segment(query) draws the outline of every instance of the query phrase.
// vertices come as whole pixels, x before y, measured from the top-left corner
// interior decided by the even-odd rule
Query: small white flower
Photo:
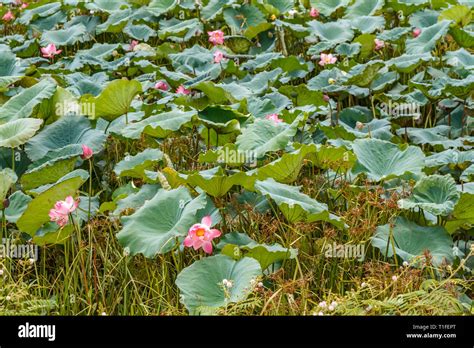
[[[37,261],[35,259],[31,258],[28,260],[31,266],[32,265]]]
[[[362,289],[363,288],[367,287],[367,283],[366,282],[362,282],[361,285]]]
[[[102,316],[107,316],[107,313],[106,312],[102,312],[101,315]]]
[[[233,286],[232,281],[225,279],[224,278],[222,282],[223,284],[226,288],[231,288]]]
[[[123,255],[124,257],[128,257],[130,255],[130,251],[129,247],[125,247],[123,250]]]
[[[5,297],[6,301],[10,301],[11,299],[12,298],[8,295]]]
[[[327,305],[326,301],[323,301],[321,302],[317,305],[321,308],[326,308],[327,306]]]
[[[336,301],[332,301],[331,304],[331,306],[335,307],[334,308],[338,306],[338,303]]]
[[[409,265],[410,264],[406,261],[404,261],[403,264],[404,267],[408,267]]]
[[[392,279],[391,277],[392,281],[394,281],[394,282],[398,280],[398,278],[395,274],[393,277],[392,275]]]
[[[332,305],[329,305],[328,309],[330,310],[328,311],[334,311],[335,309],[336,308]]]
[[[262,282],[258,282],[257,286],[260,288],[263,288],[263,283]]]
[[[0,269],[0,276],[2,276],[4,272],[4,270],[2,269]]]
[[[365,310],[368,312],[372,310],[372,306],[370,305],[368,305]]]
[[[318,316],[324,316],[324,314],[321,310],[319,313],[318,311]]]
[[[95,12],[92,10],[90,10],[90,14],[93,15]]]

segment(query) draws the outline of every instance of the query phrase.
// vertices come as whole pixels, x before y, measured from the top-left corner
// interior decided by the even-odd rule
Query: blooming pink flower
[[[69,218],[69,214],[73,212],[78,206],[78,201],[74,200],[72,196],[68,196],[64,201],[57,201],[54,206],[49,213],[50,221],[55,222],[61,227],[65,226],[68,222]]]
[[[129,51],[133,51],[134,49],[139,43],[137,40],[132,40],[129,46],[129,50],[128,48]]]
[[[46,46],[41,48],[41,52],[44,58],[52,58],[56,55],[60,54],[63,51],[61,50],[57,50],[55,44],[53,44],[51,43]]]
[[[167,83],[163,81],[160,81],[156,83],[154,87],[155,89],[163,91],[168,91],[169,89],[169,87]]]
[[[319,17],[320,13],[316,8],[311,8],[309,15],[314,18],[315,18]]]
[[[337,57],[336,57],[331,54],[329,54],[321,53],[320,58],[319,65],[324,66],[328,64],[333,64],[337,61]]]
[[[30,5],[27,3],[22,3],[21,5],[21,9],[24,9],[28,7]]]
[[[209,42],[210,42],[214,45],[222,45],[224,42],[224,34],[221,30],[218,30],[214,31],[208,32],[209,38]]]
[[[184,246],[189,247],[193,247],[195,251],[202,247],[202,248],[207,254],[211,254],[213,250],[212,241],[215,238],[219,237],[222,233],[216,229],[211,229],[212,224],[212,220],[210,216],[205,216],[200,223],[195,224],[189,229],[188,234],[184,241]]]
[[[92,157],[93,155],[93,150],[89,147],[88,146],[83,144],[82,147],[83,151],[83,155],[82,153],[81,157],[84,160],[86,160]]]
[[[2,18],[5,22],[8,22],[14,19],[15,19],[15,17],[11,11],[7,11],[9,12],[6,12]]]
[[[278,114],[274,114],[276,113],[268,115],[265,118],[268,120],[270,120],[276,123],[279,123],[284,121],[278,117]]]
[[[381,50],[384,46],[385,48],[385,42],[383,40],[375,39],[374,40],[375,46],[375,50]]]
[[[412,33],[413,37],[416,38],[421,34],[422,30],[419,28],[415,28]]]
[[[215,51],[213,55],[214,57],[214,62],[216,63],[220,63],[224,58],[224,53],[220,51],[216,51],[216,53]]]
[[[191,91],[187,89],[182,85],[181,85],[177,88],[176,92],[177,94],[181,94],[188,95],[192,92]]]

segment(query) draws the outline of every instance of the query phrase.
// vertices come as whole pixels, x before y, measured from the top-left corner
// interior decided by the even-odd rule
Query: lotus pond
[[[61,0],[0,1],[0,199],[2,254],[0,261],[0,314],[101,315],[466,315],[473,314],[474,139],[473,135],[474,31],[472,0]]]

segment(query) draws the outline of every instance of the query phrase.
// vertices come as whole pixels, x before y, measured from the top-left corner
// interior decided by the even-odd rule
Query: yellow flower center
[[[205,235],[205,229],[201,229],[203,228],[199,229],[196,231],[196,236],[201,237]]]

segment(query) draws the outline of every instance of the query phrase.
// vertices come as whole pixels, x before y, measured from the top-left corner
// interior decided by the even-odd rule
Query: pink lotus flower
[[[19,8],[24,9],[26,8],[30,5],[28,3],[22,3],[21,7]]]
[[[273,113],[275,114],[266,115],[268,116],[264,117],[268,120],[270,120],[276,123],[280,123],[283,122],[283,119],[279,119],[278,114]]]
[[[422,30],[419,28],[415,28],[412,33],[413,37],[416,38],[421,34]]]
[[[314,18],[315,18],[319,17],[320,13],[316,8],[311,8],[309,15]]]
[[[93,155],[93,150],[89,147],[88,146],[83,144],[83,146],[82,144],[83,154],[81,156],[82,159],[85,160],[90,159]]]
[[[5,13],[3,17],[2,16],[3,21],[8,22],[15,19],[15,17],[11,11],[9,11]]]
[[[216,51],[216,53],[215,51],[213,55],[214,57],[214,63],[220,63],[224,58],[224,53],[220,51]]]
[[[224,42],[224,34],[221,30],[218,30],[214,31],[208,32],[209,38],[209,42],[210,42],[214,45],[222,45]]]
[[[321,53],[320,58],[319,65],[324,66],[328,64],[333,64],[337,61],[337,57],[336,57],[331,54],[329,54]]]
[[[168,91],[169,89],[169,87],[167,83],[163,81],[160,81],[156,83],[154,87],[155,89],[163,91]]]
[[[50,58],[50,59],[54,58],[54,56],[59,54],[63,51],[61,50],[57,50],[55,44],[53,44],[51,43],[46,46],[41,48],[41,52],[44,58]]]
[[[57,201],[54,206],[49,213],[50,221],[55,222],[61,227],[65,226],[68,222],[69,218],[69,214],[73,212],[78,206],[78,201],[74,200],[72,196],[68,196],[64,201]]]
[[[330,97],[326,94],[323,95],[323,99],[325,102],[329,102],[330,101]]]
[[[385,42],[383,40],[375,39],[374,40],[375,46],[375,50],[380,50],[385,47]]]
[[[179,94],[188,95],[192,92],[191,91],[187,89],[182,85],[181,85],[177,88],[176,93]]]
[[[134,49],[139,43],[137,40],[132,40],[129,46],[128,52],[129,51],[133,51]]]
[[[205,216],[201,221],[201,223],[195,224],[189,229],[188,234],[184,241],[184,246],[189,247],[193,247],[195,251],[202,247],[202,248],[207,254],[211,254],[213,250],[212,241],[215,238],[220,237],[221,233],[218,229],[211,229],[212,224],[212,220],[210,216]]]

